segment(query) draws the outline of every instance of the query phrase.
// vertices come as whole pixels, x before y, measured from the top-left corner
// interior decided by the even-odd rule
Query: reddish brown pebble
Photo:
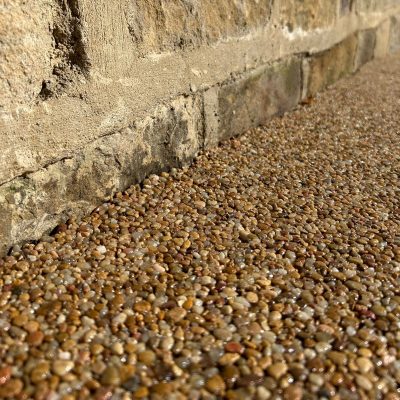
[[[239,353],[239,354],[243,353],[244,349],[244,348],[240,343],[236,342],[230,342],[225,345],[225,350],[228,352],[235,353]]]
[[[10,366],[5,366],[0,368],[0,385],[3,385],[10,379],[12,371]]]
[[[42,344],[44,338],[44,334],[40,331],[36,331],[31,333],[27,336],[27,343],[31,346],[38,346]]]

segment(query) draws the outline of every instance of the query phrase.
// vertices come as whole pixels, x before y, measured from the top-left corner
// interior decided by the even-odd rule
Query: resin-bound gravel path
[[[103,205],[79,223],[71,219],[53,235],[36,244],[15,247],[12,254],[0,261],[0,398],[56,400],[85,399],[327,399],[399,399],[400,362],[400,55],[367,65],[358,75],[350,77],[291,113],[199,157],[191,168],[151,177]]]

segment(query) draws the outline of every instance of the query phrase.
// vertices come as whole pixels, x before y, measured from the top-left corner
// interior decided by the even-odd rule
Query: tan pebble
[[[284,400],[301,400],[303,397],[303,390],[301,386],[297,385],[289,385],[284,391],[283,396]]]
[[[362,375],[356,375],[356,382],[359,387],[367,391],[368,391],[372,390],[373,386],[372,382],[369,379]]]
[[[139,352],[138,359],[139,361],[148,366],[153,364],[155,362],[156,358],[156,356],[154,352],[149,350],[147,350],[140,353]]]
[[[117,342],[112,345],[111,349],[113,352],[114,353],[118,355],[122,355],[124,353],[124,349],[123,345],[119,342]]]
[[[136,344],[135,344],[131,342],[130,342],[125,345],[125,351],[129,354],[131,354],[135,352],[137,348]]]
[[[162,396],[166,396],[170,395],[172,390],[173,390],[173,384],[172,384],[169,382],[162,382],[152,386],[151,391],[153,393]]]
[[[344,379],[344,378],[343,374],[339,372],[335,372],[332,376],[330,382],[335,386],[337,386],[343,383]]]
[[[320,324],[319,326],[319,330],[323,332],[328,333],[332,335],[335,333],[335,329],[332,327],[326,324]]]
[[[113,390],[109,388],[105,387],[97,388],[98,387],[92,389],[97,389],[94,395],[94,400],[109,400],[111,399],[113,394]]]
[[[179,307],[175,307],[168,312],[167,315],[173,322],[178,322],[185,318],[187,311],[183,308]]]
[[[282,319],[282,314],[278,311],[272,311],[269,315],[269,320],[272,321],[278,321]]]
[[[48,362],[41,362],[31,371],[31,375],[30,375],[32,383],[37,383],[44,380],[48,377],[50,370],[50,366]]]
[[[206,389],[213,393],[218,395],[222,394],[225,390],[225,383],[221,376],[219,375],[214,375],[214,376],[208,379],[206,383]]]
[[[262,286],[265,287],[269,287],[271,284],[271,280],[265,279],[260,279],[256,281],[258,282],[257,283]]]
[[[234,365],[228,365],[224,367],[222,372],[222,376],[225,382],[229,384],[230,383],[234,383],[240,376],[240,372],[238,368]]]
[[[363,347],[358,350],[358,354],[363,357],[371,358],[373,354],[371,350],[367,348]]]
[[[57,360],[53,362],[52,368],[53,372],[59,376],[64,376],[74,368],[74,362],[67,360]]]
[[[120,373],[118,368],[113,366],[108,366],[104,371],[101,376],[101,383],[104,385],[116,386],[120,384]]]
[[[345,365],[347,362],[347,357],[344,353],[336,351],[328,351],[327,354],[328,358],[333,361],[336,365]]]
[[[368,373],[373,367],[373,364],[369,358],[364,357],[360,357],[356,359],[356,364],[360,372],[364,374]]]
[[[28,316],[24,314],[20,314],[12,319],[12,324],[19,327],[23,327],[27,324],[28,320]]]
[[[219,364],[223,366],[227,365],[231,365],[233,364],[241,358],[240,354],[236,353],[226,353],[228,354],[224,354],[219,360]]]
[[[19,379],[11,379],[4,384],[0,386],[0,398],[3,399],[16,399],[17,397],[21,392],[23,388],[23,382]]]
[[[251,303],[257,303],[259,299],[257,294],[253,292],[249,292],[248,294],[247,292],[246,299]]]
[[[267,370],[268,374],[270,375],[275,379],[279,379],[287,372],[288,368],[286,364],[284,363],[275,363],[268,367]]]
[[[189,310],[193,307],[194,303],[194,299],[191,297],[189,298],[184,302],[182,306],[187,310]]]
[[[172,337],[167,337],[162,340],[161,347],[164,351],[169,351],[173,348],[174,344],[174,338]]]
[[[191,241],[189,240],[185,240],[181,247],[181,249],[185,250],[188,249],[191,245]]]
[[[125,297],[121,294],[117,294],[113,299],[111,302],[112,307],[114,308],[118,308],[122,306],[125,302]]]
[[[385,317],[387,315],[387,311],[386,308],[381,305],[377,304],[379,305],[376,305],[372,306],[371,310],[377,315],[381,317]]]
[[[149,395],[149,391],[147,387],[142,386],[136,390],[134,394],[134,398],[139,399],[141,399],[147,397]]]
[[[126,364],[120,367],[120,372],[121,382],[124,382],[130,378],[135,374],[136,370],[136,365]]]
[[[257,395],[256,399],[259,400],[267,400],[271,398],[271,392],[266,388],[262,386],[258,386],[256,391]]]
[[[26,325],[23,327],[26,331],[30,333],[35,332],[39,329],[40,325],[37,321],[28,321]]]
[[[197,208],[202,209],[206,207],[206,203],[204,201],[198,200],[199,201],[194,201],[194,204]]]
[[[90,347],[90,351],[93,355],[97,355],[102,353],[104,351],[104,347],[100,344],[96,343],[92,343]]]
[[[323,385],[324,379],[322,375],[314,373],[310,373],[308,378],[310,382],[318,387],[319,387]]]

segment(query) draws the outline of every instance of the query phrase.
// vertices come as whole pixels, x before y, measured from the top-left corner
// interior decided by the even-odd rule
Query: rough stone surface
[[[254,29],[266,26],[269,20],[271,8],[271,0],[245,0],[240,2],[233,0],[221,0],[217,2],[213,0],[206,0],[201,2],[177,0],[160,0],[152,1],[141,0],[129,2],[126,10],[128,27],[131,37],[141,54],[180,50],[205,44],[210,44],[234,36],[243,35]]]
[[[39,95],[43,80],[51,74],[51,63],[50,58],[52,47],[52,40],[49,30],[48,22],[51,12],[47,2],[43,0],[28,2],[21,0],[9,0],[0,2],[0,94],[0,115],[10,111],[11,107],[21,107]]]
[[[220,121],[218,135],[219,140],[228,138],[233,135],[237,135],[245,131],[246,127],[255,127],[265,123],[272,115],[281,114],[297,105],[300,98],[301,86],[301,60],[298,58],[293,58],[265,68],[261,68],[254,71],[240,79],[222,86],[219,91],[218,98],[218,117]]]
[[[289,31],[293,31],[297,29],[307,30],[326,27],[333,24],[336,18],[337,6],[337,1],[313,0],[305,0],[300,2],[296,0],[283,0],[279,2],[279,14],[281,19],[281,23],[286,26]]]
[[[0,196],[2,223],[0,227],[0,251],[4,252],[11,243],[18,241],[21,237],[38,239],[44,232],[49,231],[61,220],[72,214],[78,216],[90,211],[108,196],[115,192],[144,179],[147,175],[174,167],[180,167],[188,163],[196,155],[200,148],[203,129],[201,116],[202,104],[197,97],[179,98],[170,107],[162,106],[150,117],[113,135],[100,138],[75,156],[52,164],[41,170],[24,176],[0,187]]]
[[[82,40],[78,3],[71,1],[51,0],[53,1],[40,0],[33,2],[27,2],[23,0],[9,0],[0,2],[0,94],[0,117],[6,117],[9,113],[14,117],[36,103],[52,95],[56,95],[77,80],[79,76],[87,66],[86,54]]]
[[[390,39],[389,47],[389,51],[392,53],[399,51],[400,51],[400,15],[391,18]]]
[[[358,36],[358,40],[357,51],[355,58],[355,69],[357,69],[374,58],[377,38],[376,39],[377,34],[375,29],[368,30],[359,32]]]
[[[390,19],[384,22],[377,28],[376,33],[376,39],[375,52],[374,56],[378,58],[386,56],[389,52],[389,45],[390,35],[391,23]]]
[[[352,73],[355,68],[355,59],[357,48],[357,36],[353,35],[343,41],[333,48],[311,58],[309,62],[308,94],[313,95],[322,89],[336,81],[347,74]]]
[[[353,5],[354,0],[341,0],[340,3],[340,16],[343,16],[351,12]]]
[[[179,165],[175,153],[186,152],[182,159],[191,159],[199,148],[214,146],[221,138],[237,134],[251,126],[264,123],[269,115],[293,107],[296,98],[307,99],[309,86],[311,94],[350,71],[350,59],[354,56],[354,69],[371,57],[371,36],[358,33],[376,31],[375,55],[384,56],[388,50],[397,51],[400,42],[398,18],[400,6],[396,0],[362,2],[339,0],[297,1],[285,0],[207,1],[203,2],[187,1],[41,0],[31,4],[21,0],[0,1],[0,144],[0,190],[2,202],[0,214],[4,223],[0,229],[2,251],[16,240],[35,239],[71,212],[87,210],[113,191],[143,178],[146,174]],[[290,80],[284,67],[280,77],[268,77],[279,74],[271,65],[279,66],[298,58],[301,64],[302,88],[298,96],[298,67],[293,69],[295,78],[291,90],[284,85]],[[190,104],[194,95],[196,105],[186,108],[184,123],[167,116],[153,117],[161,110],[168,115],[170,107],[186,98]],[[353,47],[344,45],[351,36],[363,44],[355,55]],[[189,140],[177,138],[187,122],[191,132]],[[169,155],[160,155],[160,145],[169,142]],[[300,61],[304,54],[311,56],[311,62]],[[153,128],[139,128],[140,121]],[[246,92],[242,99],[239,95],[240,89]]]

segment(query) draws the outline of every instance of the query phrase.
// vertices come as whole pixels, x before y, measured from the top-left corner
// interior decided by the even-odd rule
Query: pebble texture
[[[399,202],[400,140],[400,55],[381,62],[370,63],[359,75],[343,81],[317,98],[309,98],[297,110],[199,157],[193,167],[152,177],[120,194],[79,222],[72,219],[38,243],[15,248],[12,254],[0,261],[0,398],[11,399],[228,399],[398,399],[400,379],[400,206]]]

